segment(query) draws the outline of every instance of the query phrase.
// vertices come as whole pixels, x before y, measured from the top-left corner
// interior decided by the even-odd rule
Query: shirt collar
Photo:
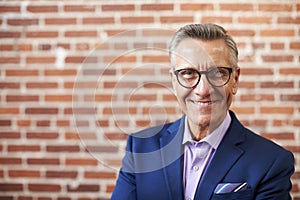
[[[184,133],[182,145],[188,142],[194,142],[198,143],[207,142],[212,148],[217,149],[217,148],[221,142],[226,132],[229,127],[231,122],[231,118],[229,113],[227,110],[226,116],[223,122],[210,134],[198,142],[197,142],[192,139],[192,135],[188,125],[187,118],[185,115]]]

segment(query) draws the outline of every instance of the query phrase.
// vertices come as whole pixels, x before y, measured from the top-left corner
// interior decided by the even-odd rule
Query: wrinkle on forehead
[[[223,62],[225,61],[220,62],[221,58],[224,58],[224,54],[225,54],[227,50],[225,45],[224,44],[226,43],[220,43],[220,45],[216,46],[217,45],[212,46],[208,44],[210,43],[205,41],[201,44],[201,40],[189,39],[184,40],[180,42],[175,51],[175,54],[177,58],[176,61],[175,65],[183,65],[183,63],[188,63],[193,66],[201,69],[205,69],[211,66],[221,65],[225,65],[227,64]],[[223,42],[222,40],[219,41]]]

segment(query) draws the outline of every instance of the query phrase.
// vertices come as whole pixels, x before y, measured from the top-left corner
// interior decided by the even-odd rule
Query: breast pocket
[[[251,189],[246,189],[246,190],[238,192],[234,192],[219,194],[214,194],[212,198],[212,200],[250,200],[254,199],[253,196],[253,190]]]

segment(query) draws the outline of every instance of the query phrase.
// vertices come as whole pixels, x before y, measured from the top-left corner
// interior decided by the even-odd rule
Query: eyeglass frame
[[[233,73],[233,68],[229,67],[212,67],[205,71],[201,71],[191,68],[186,68],[175,70],[173,67],[173,72],[175,75],[179,84],[183,87],[188,89],[195,88],[199,83],[201,79],[201,75],[204,74],[206,77],[210,85],[214,86],[215,87],[222,87],[226,85],[229,81],[231,77],[232,71]],[[227,81],[225,81],[225,83],[221,85],[216,85],[212,84],[210,80],[207,75],[207,74],[217,68],[218,70],[219,68],[226,69],[229,73],[229,75]],[[198,76],[198,80],[195,85],[191,86],[191,87],[183,85],[180,81],[178,76],[180,71],[184,71],[182,70],[193,70],[197,72]]]

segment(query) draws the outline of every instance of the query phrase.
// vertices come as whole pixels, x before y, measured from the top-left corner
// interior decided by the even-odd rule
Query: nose
[[[199,95],[200,96],[206,96],[210,94],[210,90],[211,86],[207,79],[207,77],[203,74],[200,79],[199,83],[198,84],[194,89],[195,93]]]

